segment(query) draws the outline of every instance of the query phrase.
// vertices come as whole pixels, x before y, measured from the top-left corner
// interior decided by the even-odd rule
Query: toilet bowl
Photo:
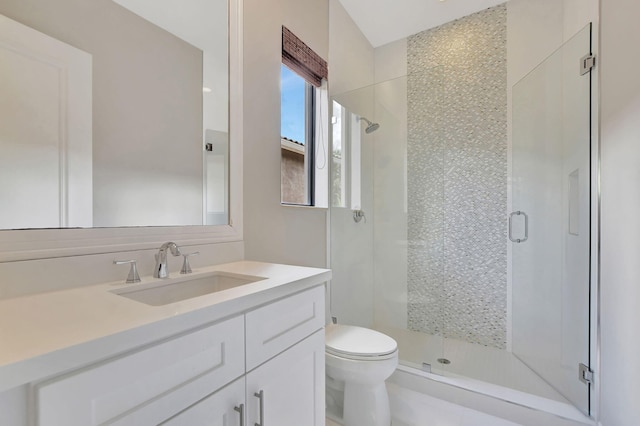
[[[330,325],[326,327],[325,349],[326,373],[332,380],[344,382],[343,419],[344,426],[389,426],[391,421],[388,396],[385,385],[385,381],[395,370],[398,364],[398,355],[397,344],[394,339],[376,331],[356,326],[338,325]]]

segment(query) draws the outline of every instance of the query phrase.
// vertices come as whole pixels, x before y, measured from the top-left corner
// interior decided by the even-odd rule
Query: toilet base
[[[391,420],[388,396],[384,381],[380,384],[374,386],[355,383],[345,383],[344,396],[344,426],[390,426]]]

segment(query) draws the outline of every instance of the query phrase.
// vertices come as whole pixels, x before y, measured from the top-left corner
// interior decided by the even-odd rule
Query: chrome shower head
[[[377,123],[373,123],[366,127],[365,131],[368,135],[369,134],[379,129],[380,125]]]
[[[366,118],[364,117],[360,117],[360,120],[364,120],[367,124],[367,128],[366,126],[365,131],[368,135],[369,134],[379,129],[380,126],[379,123],[373,123]]]

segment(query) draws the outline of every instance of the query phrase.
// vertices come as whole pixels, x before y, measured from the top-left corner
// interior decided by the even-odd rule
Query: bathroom
[[[419,385],[418,376],[579,421],[581,416],[562,404],[573,405],[588,413],[591,395],[575,375],[575,365],[588,362],[589,246],[589,222],[571,218],[569,230],[558,232],[565,217],[565,190],[576,194],[567,209],[589,213],[589,82],[567,65],[580,60],[590,48],[588,23],[597,21],[597,3],[510,1],[422,31],[397,39],[398,30],[375,20],[375,25],[358,22],[374,45],[371,61],[375,64],[370,83],[332,94],[334,115],[332,191],[341,195],[332,199],[331,222],[332,314],[339,323],[370,327],[394,338],[399,344],[400,365],[391,382]],[[330,417],[340,418],[343,406],[328,403]],[[571,173],[583,183],[569,185],[562,176]],[[547,37],[530,36],[543,27],[547,29]],[[565,135],[572,135],[582,142],[574,146]],[[414,28],[406,15],[404,28]],[[560,124],[546,115],[565,118]],[[531,423],[554,422],[542,417]],[[562,236],[570,231],[571,235],[565,243]],[[370,121],[380,125],[372,132]],[[575,263],[562,264],[564,256]],[[358,119],[368,120],[358,129]]]
[[[154,269],[154,256],[163,242],[176,241],[186,253],[200,252],[190,259],[194,271],[215,265],[245,260],[334,269],[334,279],[327,302],[339,323],[372,326],[374,310],[363,304],[375,302],[379,273],[362,262],[373,262],[368,246],[352,264],[365,276],[340,285],[333,242],[329,238],[339,214],[336,209],[287,206],[281,204],[280,166],[279,77],[281,58],[281,28],[284,24],[329,63],[329,96],[337,98],[341,95],[375,92],[377,83],[392,82],[407,75],[394,66],[402,61],[395,46],[373,47],[347,13],[348,1],[326,0],[248,0],[230,3],[231,40],[229,54],[230,79],[228,212],[214,218],[230,225],[190,226],[157,228],[153,222],[131,224],[137,228],[118,228],[51,230],[9,230],[0,232],[0,291],[3,335],[37,320],[24,314],[9,323],[10,301],[41,293],[125,280],[127,267],[113,265],[114,260],[136,259],[143,281]],[[593,43],[601,61],[597,63],[599,124],[597,138],[599,150],[599,285],[591,298],[597,302],[591,364],[594,373],[592,421],[609,426],[632,424],[639,414],[636,401],[640,392],[640,371],[635,361],[640,351],[633,328],[638,323],[637,302],[640,298],[636,285],[640,267],[634,261],[640,251],[634,214],[639,203],[633,184],[638,177],[637,113],[640,84],[637,80],[638,59],[631,53],[639,30],[635,23],[640,10],[633,0],[602,0],[596,7],[597,36]],[[552,12],[532,13],[521,0],[511,0],[512,5],[523,7],[519,29],[528,36],[518,40],[529,45],[519,53],[529,69],[516,70],[523,76],[586,24],[584,14],[567,24],[573,30],[551,30],[541,21],[565,22]],[[11,375],[11,387],[4,383],[0,392],[1,424],[37,424],[32,415],[29,381],[18,384]],[[453,391],[461,388],[433,380],[415,386],[431,386],[429,394],[459,404],[460,413],[468,408],[506,419],[513,404],[503,405],[475,393],[460,396]],[[344,226],[353,231],[370,230],[366,238],[375,238],[376,208],[368,208],[363,197],[364,221],[354,223],[351,208],[344,212]],[[370,111],[352,111],[381,124],[379,129],[370,135],[376,149],[386,149],[377,138],[391,127],[376,115],[373,98],[369,101]],[[52,359],[58,375],[82,366],[62,356]],[[186,201],[173,198],[171,183],[161,179],[163,196],[171,205],[183,205]],[[562,2],[570,9],[591,13],[593,9],[580,0]],[[96,345],[94,360],[100,362],[117,353]],[[170,255],[168,268],[178,277],[182,261]],[[145,119],[142,109],[126,109],[128,120]],[[115,150],[94,155],[127,154],[131,148],[125,145]],[[28,350],[33,335],[25,333],[21,350]],[[20,2],[2,2],[2,15],[13,16],[5,8]],[[505,245],[509,210],[505,208],[503,216]],[[160,78],[151,94],[156,97],[163,82]],[[116,184],[109,189],[112,194],[126,189]],[[3,354],[13,350],[0,340]],[[149,201],[143,191],[135,194],[144,201]],[[463,2],[459,0],[448,0],[443,6]],[[361,7],[364,16],[374,6]],[[123,225],[111,222],[100,226],[115,227]],[[29,378],[38,379],[36,366]],[[124,313],[113,311],[115,321]],[[529,3],[555,5],[555,1]],[[166,157],[179,158],[179,150]],[[166,338],[166,334],[156,330],[156,336]],[[321,99],[329,108],[328,95]],[[112,215],[105,215],[104,220],[117,219]],[[32,310],[47,310],[36,304]],[[63,319],[48,318],[52,324]],[[463,16],[451,16],[442,23]]]

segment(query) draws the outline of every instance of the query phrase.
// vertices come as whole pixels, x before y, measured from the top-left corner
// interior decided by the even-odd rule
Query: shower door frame
[[[587,367],[592,376],[586,383],[587,391],[586,411],[580,407],[576,406],[584,414],[594,420],[599,420],[600,382],[599,378],[600,364],[600,297],[601,293],[600,280],[600,210],[601,206],[600,173],[600,109],[599,36],[600,32],[597,24],[592,22],[588,24],[590,36],[589,54],[596,59],[593,67],[587,71],[589,80],[588,129],[589,127],[588,150],[589,179],[588,202],[589,233],[588,240],[588,307],[587,327]],[[512,207],[515,188],[511,188],[510,193],[509,211],[511,215],[523,213]],[[541,65],[557,52],[563,49],[572,39],[568,39],[557,50],[537,66]],[[582,374],[576,365],[575,380],[579,380]],[[527,238],[511,240],[515,243],[525,242]],[[511,216],[508,225],[511,232]],[[510,324],[510,335],[513,328]],[[522,358],[514,353],[521,361]],[[576,34],[585,30],[585,27]],[[510,258],[513,249],[510,249]],[[533,371],[537,370],[530,366]],[[514,176],[512,170],[510,175]]]
[[[601,76],[599,71],[600,65],[601,27],[599,19],[597,23],[591,22],[591,53],[596,59],[595,66],[590,70],[591,97],[590,107],[591,145],[590,149],[591,159],[591,181],[590,208],[591,222],[590,273],[589,328],[589,366],[593,372],[593,380],[590,386],[589,399],[589,416],[596,421],[600,421],[600,403],[601,387],[600,383],[601,349],[601,314],[600,310],[601,286],[600,266],[601,262],[601,188],[600,184],[601,162],[601,109],[600,98]]]

